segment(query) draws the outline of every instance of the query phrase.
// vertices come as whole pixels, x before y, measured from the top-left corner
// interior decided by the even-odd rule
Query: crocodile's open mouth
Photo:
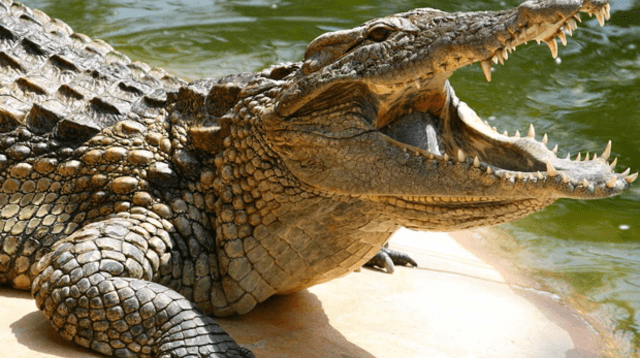
[[[541,137],[537,136],[533,124],[523,137],[517,130],[512,137],[505,133],[501,134],[480,119],[472,109],[458,99],[446,80],[453,70],[426,78],[419,78],[397,85],[388,86],[387,91],[373,86],[373,91],[381,92],[382,104],[375,125],[381,132],[406,146],[406,150],[433,160],[466,163],[469,170],[483,171],[485,175],[516,183],[518,181],[530,184],[554,185],[562,193],[575,193],[582,197],[600,197],[608,193],[620,190],[637,179],[637,173],[630,175],[628,170],[620,174],[614,172],[616,160],[609,164],[608,159],[612,149],[609,141],[601,155],[587,153],[583,159],[580,153],[573,161],[568,155],[564,160],[557,157],[558,145],[551,149],[547,147],[548,139],[546,133]],[[548,44],[553,57],[557,56],[556,36],[566,45],[565,33],[571,35],[576,28],[579,14],[555,24],[536,25],[527,28],[509,45],[495,51],[489,58],[477,59],[487,80],[491,81],[491,63],[503,63],[516,46],[531,39]],[[582,11],[595,15],[602,26],[609,17],[609,4]]]

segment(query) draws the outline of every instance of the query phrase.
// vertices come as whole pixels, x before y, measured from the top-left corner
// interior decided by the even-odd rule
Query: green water
[[[372,18],[420,7],[433,7],[448,11],[494,10],[518,5],[518,1],[481,0],[420,1],[400,0],[370,1],[284,1],[264,0],[226,1],[170,0],[61,1],[31,0],[24,3],[64,20],[77,31],[106,41],[133,59],[162,67],[186,79],[217,76],[240,71],[255,71],[277,62],[300,60],[307,44],[318,35],[327,31],[350,28]],[[640,2],[616,1],[611,5],[612,20],[602,29],[595,20],[583,15],[583,22],[565,47],[559,46],[559,60],[553,60],[547,47],[533,44],[519,48],[509,59],[505,66],[496,66],[491,84],[486,82],[478,65],[458,70],[451,81],[459,97],[501,130],[523,131],[533,122],[539,134],[549,133],[550,145],[560,143],[560,154],[583,152],[600,153],[609,139],[613,141],[613,156],[618,157],[618,170],[640,168]],[[583,296],[594,303],[589,312],[592,316],[599,317],[614,331],[621,342],[629,345],[628,355],[640,342],[640,184],[616,198],[589,202],[562,200],[536,215],[506,226],[515,236],[523,248],[519,255],[521,262],[539,275],[548,287],[566,297]]]

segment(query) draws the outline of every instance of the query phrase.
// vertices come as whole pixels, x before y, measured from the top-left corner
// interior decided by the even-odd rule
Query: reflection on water
[[[323,32],[352,27],[372,18],[417,7],[431,6],[447,11],[462,11],[496,9],[517,5],[518,1],[481,0],[477,1],[453,0],[445,2],[432,0],[341,1],[211,0],[135,1],[131,0],[89,1],[25,0],[28,6],[38,8],[69,23],[75,30],[106,41],[132,58],[165,68],[187,79],[258,70],[274,63],[299,60],[308,42]],[[612,3],[612,20],[602,29],[586,16],[567,46],[559,48],[559,60],[552,59],[547,47],[533,44],[519,48],[509,59],[505,66],[495,66],[492,83],[485,82],[478,64],[457,71],[452,80],[458,96],[502,131],[525,130],[531,122],[540,134],[548,132],[551,146],[559,143],[561,157],[570,152],[573,158],[579,152],[600,153],[609,139],[613,141],[613,156],[618,157],[618,171],[627,167],[640,168],[640,57],[640,1],[623,0]],[[616,329],[620,338],[640,344],[640,204],[640,184],[617,198],[592,202],[563,200],[536,215],[506,226],[522,244],[522,263],[538,270],[549,287],[567,297],[585,296],[595,304],[590,310]]]

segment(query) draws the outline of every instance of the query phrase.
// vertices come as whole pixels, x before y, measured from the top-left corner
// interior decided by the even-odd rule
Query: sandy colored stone
[[[411,252],[420,265],[418,269],[400,268],[392,275],[366,269],[337,280],[290,295],[272,297],[245,316],[219,320],[220,324],[241,344],[253,350],[258,358],[283,357],[312,357],[370,358],[374,357],[437,358],[498,358],[509,357],[513,358],[596,357],[575,343],[578,339],[597,342],[598,336],[588,337],[588,330],[579,328],[580,320],[567,324],[566,313],[560,305],[549,299],[529,297],[510,285],[495,268],[465,249],[449,235],[436,233],[419,233],[403,230],[392,240],[392,246]],[[52,329],[27,292],[1,288],[0,293],[0,346],[14,358],[74,357],[102,357],[98,354],[64,341]]]

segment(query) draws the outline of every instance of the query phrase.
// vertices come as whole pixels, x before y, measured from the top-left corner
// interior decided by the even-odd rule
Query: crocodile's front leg
[[[236,344],[218,325],[213,319],[203,314],[196,305],[174,290],[153,282],[161,279],[162,272],[171,271],[160,262],[171,262],[166,255],[171,255],[173,243],[169,234],[163,227],[158,227],[158,221],[146,217],[143,210],[136,214],[122,213],[100,222],[89,224],[55,245],[51,253],[45,256],[38,265],[39,272],[31,289],[38,306],[64,338],[102,353],[119,357],[197,357],[244,358],[253,357],[252,353]]]

